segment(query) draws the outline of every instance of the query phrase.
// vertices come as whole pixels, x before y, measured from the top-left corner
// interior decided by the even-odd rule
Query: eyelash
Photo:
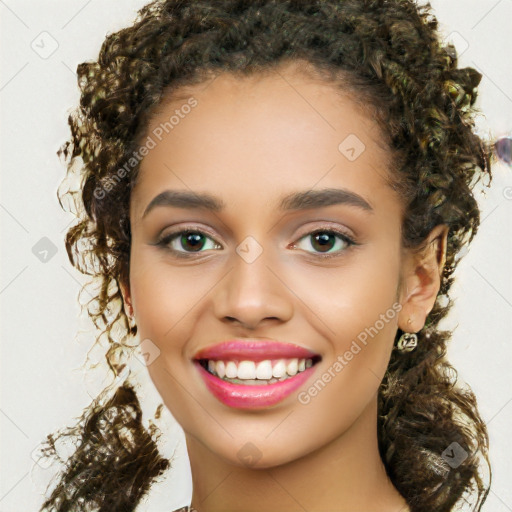
[[[352,238],[342,231],[334,229],[331,227],[320,227],[301,236],[297,241],[300,241],[309,236],[321,233],[334,234],[345,242],[346,247],[333,253],[311,253],[307,251],[310,254],[326,259],[340,256],[352,246],[360,245],[352,239]],[[177,231],[169,233],[157,241],[155,245],[165,248],[179,258],[188,258],[205,251],[192,252],[178,251],[169,247],[170,242],[178,236],[186,233],[191,234],[197,234],[204,235],[212,240],[219,245],[216,241],[205,232],[198,229],[191,228],[189,229],[181,229]],[[292,244],[295,248],[296,243]]]

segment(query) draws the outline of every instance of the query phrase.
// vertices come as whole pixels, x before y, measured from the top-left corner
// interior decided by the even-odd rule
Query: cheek
[[[326,335],[343,338],[354,337],[361,331],[372,326],[384,315],[388,314],[388,319],[396,322],[397,290],[399,279],[399,266],[396,254],[374,254],[378,251],[362,251],[358,254],[354,253],[335,268],[323,268],[311,265],[292,270],[288,278],[293,284],[293,291],[317,316],[316,324],[323,321]],[[395,309],[391,308],[395,303]]]
[[[336,367],[330,371],[336,375],[334,387],[347,385],[354,389],[359,388],[364,395],[375,391],[387,368],[397,328],[398,316],[401,307],[396,296],[399,277],[399,260],[392,247],[388,248],[386,253],[381,246],[377,252],[369,250],[353,256],[346,264],[330,269],[311,267],[302,272],[297,272],[294,282],[294,291],[308,307],[300,307],[309,322],[327,341],[325,355],[325,369],[338,360]]]
[[[200,298],[208,288],[206,281],[204,269],[199,266],[180,267],[166,263],[163,257],[144,254],[143,250],[132,252],[131,277],[130,281],[133,302],[140,335],[151,339],[162,340],[174,335],[190,314]]]

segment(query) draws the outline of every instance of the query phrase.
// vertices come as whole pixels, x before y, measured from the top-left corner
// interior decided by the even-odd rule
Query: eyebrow
[[[292,193],[282,198],[279,204],[279,210],[283,211],[302,210],[318,208],[341,204],[345,204],[359,208],[370,213],[374,213],[374,209],[364,198],[357,194],[345,189],[328,188],[319,190],[310,190]],[[226,205],[221,199],[206,193],[198,193],[190,191],[166,190],[152,199],[146,208],[142,216],[143,219],[150,211],[159,206],[183,208],[186,209],[203,208],[209,211],[218,212],[224,209]]]

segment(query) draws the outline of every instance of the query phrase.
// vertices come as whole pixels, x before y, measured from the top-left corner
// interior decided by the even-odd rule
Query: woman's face
[[[132,302],[149,373],[167,407],[187,433],[223,459],[241,465],[248,451],[256,466],[269,467],[299,458],[344,434],[368,408],[375,407],[378,388],[388,363],[399,320],[404,324],[399,283],[403,261],[400,240],[401,200],[386,182],[388,159],[375,121],[361,113],[351,99],[339,95],[332,87],[282,68],[280,72],[254,78],[235,78],[227,74],[201,85],[187,88],[182,98],[164,102],[153,116],[143,142],[147,147],[131,202],[132,242],[128,299]],[[254,384],[225,384],[218,376],[205,377],[205,371],[195,360],[200,351],[236,338],[242,351],[252,341],[276,341],[304,348],[322,358],[308,370],[306,380],[290,377],[296,383],[266,397],[254,396]],[[247,377],[261,365],[259,376],[276,367],[280,348],[275,353],[242,356]],[[220,359],[239,372],[233,353],[209,354],[218,370]],[[204,207],[178,197],[176,193],[212,198]],[[294,374],[292,357],[284,360],[284,366]],[[218,393],[210,391],[211,381]],[[200,234],[180,233],[192,230]]]

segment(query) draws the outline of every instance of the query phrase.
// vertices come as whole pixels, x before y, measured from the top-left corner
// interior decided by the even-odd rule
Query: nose
[[[265,250],[255,261],[249,262],[237,254],[235,256],[233,266],[216,289],[213,308],[216,316],[220,321],[240,324],[244,328],[253,330],[265,323],[270,322],[282,323],[290,319],[293,314],[293,294],[279,274],[279,269],[265,258]]]

